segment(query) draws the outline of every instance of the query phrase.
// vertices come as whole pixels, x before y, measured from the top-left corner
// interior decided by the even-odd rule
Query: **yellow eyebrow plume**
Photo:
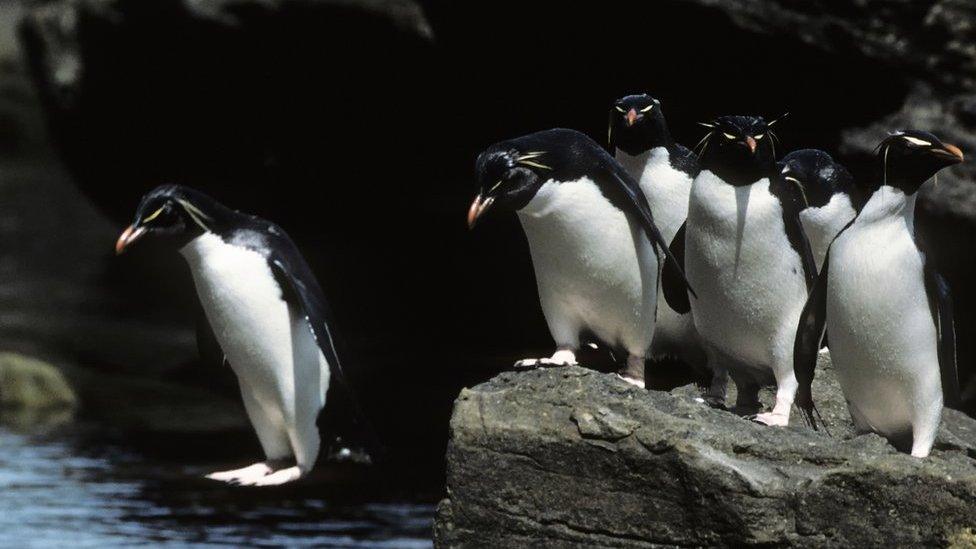
[[[146,224],[150,222],[156,218],[162,213],[165,208],[165,206],[159,208],[149,216],[142,220],[141,224]]]
[[[204,213],[191,203],[184,199],[178,199],[178,203],[186,210],[193,220],[197,224],[206,231],[210,231],[209,227],[202,221],[211,219]]]
[[[535,162],[527,160],[519,161],[519,164],[525,165],[542,169],[551,170],[553,169],[548,166]]]
[[[516,159],[517,163],[524,165],[548,170],[552,170],[552,168],[540,163],[531,161],[547,153],[544,151],[530,151]]]

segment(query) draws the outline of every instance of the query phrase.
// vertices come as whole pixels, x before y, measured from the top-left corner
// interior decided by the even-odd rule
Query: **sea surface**
[[[44,434],[25,434],[0,428],[0,547],[126,547],[145,545],[180,547],[252,546],[383,548],[430,548],[434,504],[378,493],[369,501],[330,498],[328,484],[271,489],[233,488],[199,479],[200,466],[183,467],[169,458],[162,460],[115,443],[108,443],[86,434],[84,428],[72,424]]]

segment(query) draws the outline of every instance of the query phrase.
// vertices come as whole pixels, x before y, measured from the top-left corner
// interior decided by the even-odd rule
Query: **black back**
[[[670,165],[676,170],[684,173],[693,179],[699,174],[700,169],[698,156],[694,152],[682,145],[676,143],[668,148]]]
[[[937,332],[937,345],[941,379],[943,391],[944,405],[953,408],[958,408],[960,404],[960,394],[956,353],[956,343],[953,306],[951,291],[947,281],[937,270],[932,258],[932,254],[927,253],[922,242],[916,237],[916,245],[925,256],[925,261],[923,274],[927,297]]]

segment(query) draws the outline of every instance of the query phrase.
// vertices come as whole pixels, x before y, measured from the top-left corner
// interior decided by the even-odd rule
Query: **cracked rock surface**
[[[976,420],[947,409],[933,454],[923,461],[897,452],[882,438],[874,434],[855,436],[827,356],[822,356],[814,393],[832,436],[806,428],[795,412],[790,428],[769,428],[695,401],[699,392],[691,385],[666,392],[639,390],[611,375],[574,367],[503,373],[486,383],[462,391],[455,404],[447,460],[448,497],[439,505],[435,527],[436,546],[607,546],[611,547],[789,545],[817,546],[944,545],[971,538],[976,519]]]

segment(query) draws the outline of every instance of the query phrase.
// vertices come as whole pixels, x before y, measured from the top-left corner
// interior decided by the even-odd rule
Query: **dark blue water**
[[[197,479],[201,470],[151,458],[131,449],[112,444],[93,444],[87,437],[73,432],[70,426],[53,433],[28,435],[0,429],[0,547],[106,547],[148,544],[171,546],[318,546],[364,548],[430,548],[433,503],[413,502],[382,497],[374,501],[343,502],[330,497],[328,484],[266,490],[233,488]]]

